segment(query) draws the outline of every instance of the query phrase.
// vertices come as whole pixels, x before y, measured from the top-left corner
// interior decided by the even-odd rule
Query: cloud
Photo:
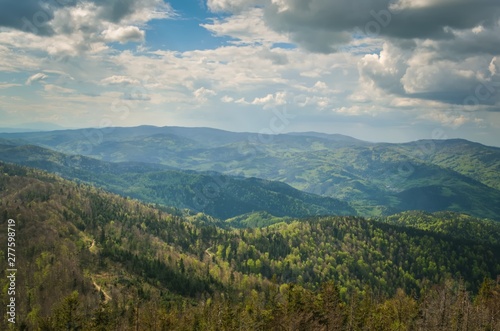
[[[32,83],[40,81],[46,79],[48,76],[42,73],[38,73],[33,75],[28,78],[25,84],[27,85],[31,85]]]
[[[333,109],[334,112],[342,115],[349,116],[353,116],[370,115],[370,113],[373,117],[373,115],[377,114],[378,111],[374,111],[375,106],[364,106],[354,105],[356,106],[351,106],[345,107],[345,106]]]
[[[0,82],[0,89],[5,89],[13,87],[17,87],[22,86],[21,84],[11,83]]]
[[[213,12],[240,12],[246,9],[261,5],[265,5],[268,1],[264,0],[207,0],[207,5],[209,9]]]
[[[222,19],[214,19],[210,24],[202,24],[200,25],[217,36],[226,36],[236,39],[230,43],[237,44],[263,44],[288,43],[289,41],[288,37],[284,34],[277,33],[268,27],[263,19],[264,11],[260,8],[253,8],[238,14],[229,16]]]
[[[288,57],[286,53],[278,49],[274,49],[264,48],[257,54],[262,58],[270,61],[272,66],[273,65],[285,65],[289,63],[289,61]]]
[[[47,92],[55,93],[60,94],[68,94],[73,93],[76,91],[73,89],[65,88],[63,87],[51,84],[47,84],[44,86],[44,90]]]
[[[175,16],[172,7],[166,2],[162,0],[95,0],[93,1],[98,7],[98,17],[104,20],[115,23],[130,22],[146,22],[155,19],[163,19]]]
[[[421,113],[418,117],[419,119],[430,120],[439,123],[445,127],[458,128],[470,123],[470,124],[481,125],[483,124],[483,120],[473,115],[476,114],[469,112],[447,110],[449,111],[426,111]]]
[[[165,46],[146,36],[150,30],[147,24],[151,19],[175,17],[175,12],[162,1],[87,1],[50,7],[50,18],[45,25],[49,30],[44,36],[12,27],[0,29],[0,76],[4,89],[16,80],[9,73],[42,73],[51,77],[34,79],[32,83],[45,79],[44,87],[34,95],[40,113],[57,112],[62,118],[69,107],[81,123],[96,127],[103,116],[125,126],[139,123],[189,125],[212,125],[241,130],[258,130],[269,122],[273,106],[284,105],[301,116],[300,126],[306,130],[343,128],[343,123],[380,123],[387,127],[398,122],[473,128],[482,117],[495,118],[492,113],[500,108],[500,89],[493,85],[500,81],[500,27],[494,22],[496,2],[476,1],[468,19],[464,13],[453,14],[454,8],[469,8],[463,0],[428,0],[404,1],[360,0],[355,3],[345,0],[262,0],[208,0],[207,5],[214,12],[224,12],[200,25],[214,36],[226,37],[186,51],[182,38]],[[26,110],[35,115],[33,102],[13,100],[6,96],[0,100],[1,108]],[[128,117],[113,111],[116,104],[140,108],[141,112],[130,111]],[[467,110],[463,103],[468,96],[477,97],[475,90],[481,84],[478,102]],[[491,9],[482,21],[477,18],[486,8]],[[142,44],[121,46],[114,43],[138,42]],[[196,116],[202,104],[205,116]],[[70,75],[64,80],[60,73]],[[486,120],[480,125],[491,125]]]
[[[45,2],[37,0],[25,0],[23,1],[0,1],[0,26],[7,27],[30,32],[34,32],[41,35],[49,35],[53,33],[53,31],[47,23],[53,19],[53,8]]]
[[[488,0],[467,1],[463,0],[419,0],[415,1],[403,0],[361,0],[354,2],[347,0],[313,0],[309,1],[295,0],[240,0],[236,1],[224,0],[208,0],[207,5],[214,12],[228,12],[239,14],[252,8],[262,8],[266,24],[278,33],[287,35],[293,41],[310,51],[328,53],[339,51],[339,46],[351,42],[353,34],[369,37],[377,36],[390,38],[409,39],[453,40],[455,36],[453,30],[458,31],[472,29],[476,31],[488,31],[498,24],[498,20],[500,16],[500,2]]]
[[[274,102],[274,95],[272,94],[268,94],[267,96],[259,98],[255,98],[251,103],[251,104],[258,105],[264,105],[269,104]]]
[[[201,101],[202,102],[206,102],[208,99],[208,97],[215,96],[217,93],[214,91],[210,89],[204,88],[206,87],[201,87],[193,92],[193,94],[197,100]]]
[[[287,104],[287,93],[283,91],[279,91],[281,92],[277,92],[274,94],[269,94],[263,97],[259,98],[254,98],[254,100],[250,103],[253,105],[260,105],[264,106],[264,110],[265,109],[272,106],[284,105]]]
[[[152,19],[163,19],[175,17],[175,13],[169,4],[161,0],[91,0],[29,1],[0,1],[0,25],[10,29],[0,29],[1,36],[0,43],[6,45],[12,49],[32,50],[37,51],[59,61],[66,61],[70,58],[109,51],[109,43],[118,42],[124,44],[130,42],[144,42],[146,25]],[[22,22],[18,24],[11,24],[11,20],[17,22]]]
[[[67,7],[61,8],[55,11],[54,19],[49,23],[58,37],[64,40],[69,47],[74,50],[73,53],[80,54],[87,52],[106,51],[105,43],[116,42],[122,43],[133,42],[143,42],[145,37],[145,33],[140,27],[152,19],[165,18],[170,17],[166,10],[171,7],[166,5],[161,1],[152,0],[146,1],[130,1],[123,1],[122,6],[118,6],[118,2],[114,1],[94,2],[83,2],[73,7]]]
[[[105,42],[119,42],[123,44],[129,42],[139,42],[144,41],[145,32],[140,30],[137,26],[129,26],[125,27],[120,27],[113,29],[108,29],[102,32]]]
[[[124,76],[115,75],[111,76],[101,80],[101,84],[108,85],[136,85],[140,83],[138,80],[130,77]]]
[[[439,40],[427,41],[426,47],[437,52],[439,52],[441,57],[453,60],[458,57],[465,57],[481,55],[489,55],[494,56],[500,54],[500,17],[498,23],[486,28],[482,25],[480,25],[466,29],[458,29],[446,28],[447,30],[453,37],[446,40]]]
[[[476,103],[486,105],[494,104],[498,101],[495,93],[489,89],[478,97],[475,96],[477,88],[484,90],[487,89],[480,84],[493,85],[500,81],[500,77],[493,68],[494,58],[485,54],[472,56],[468,54],[455,54],[454,59],[448,56],[435,47],[436,41],[417,41],[413,47],[402,47],[396,43],[386,42],[379,54],[370,54],[364,55],[358,64],[361,88],[351,96],[351,100],[366,102],[378,98],[386,98],[395,96],[438,101],[450,104],[463,104],[469,98],[473,97]]]
[[[358,68],[360,76],[360,84],[366,89],[379,88],[389,93],[396,93],[400,94],[404,92],[402,84],[400,81],[404,74],[407,68],[407,64],[406,60],[409,52],[401,49],[393,44],[386,42],[379,54],[365,54],[358,63]]]
[[[107,22],[115,24],[128,23],[132,22],[137,23],[143,23],[153,19],[163,19],[175,15],[170,5],[162,0],[92,0],[82,1],[70,0],[52,1],[25,0],[21,1],[0,1],[0,26],[8,27],[36,34],[45,35],[52,35],[60,32],[55,29],[52,21],[56,18],[56,14],[60,12],[77,11],[82,8],[89,7],[94,8],[92,17],[101,22]],[[73,22],[69,22],[65,27],[65,33],[76,32],[69,30]],[[89,27],[94,22],[90,22]]]
[[[500,63],[498,63],[498,58],[494,56],[490,63],[488,67],[489,73],[490,71],[491,76],[495,76],[499,72],[497,68],[498,68],[499,65],[500,67]]]
[[[226,95],[222,97],[221,100],[222,102],[227,103],[232,103],[234,100],[234,98]]]
[[[298,94],[293,97],[293,104],[306,109],[313,109],[322,111],[323,110],[331,108],[334,103],[336,99],[335,97],[302,94]]]
[[[132,92],[126,92],[122,95],[121,99],[131,101],[151,101],[151,97],[150,96],[145,94],[140,91],[136,91]]]

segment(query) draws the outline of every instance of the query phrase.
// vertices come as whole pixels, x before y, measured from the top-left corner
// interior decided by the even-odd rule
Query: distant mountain
[[[0,133],[6,133],[27,132],[35,132],[44,131],[61,130],[65,128],[63,127],[55,124],[43,122],[32,122],[28,123],[25,123],[17,125],[14,127],[4,127],[0,128]]]
[[[30,129],[24,128],[4,128],[0,127],[0,133],[11,133],[28,132],[37,132],[41,130]]]
[[[299,191],[284,183],[260,179],[229,176],[218,173],[174,170],[170,167],[157,164],[128,162],[112,163],[81,156],[67,155],[37,146],[28,145],[16,146],[0,144],[0,160],[37,168],[52,172],[70,179],[76,179],[102,187],[116,193],[154,203],[199,211],[221,219],[225,219],[255,211],[265,211],[277,216],[302,217],[316,215],[352,215],[356,212],[346,203],[336,199]]]
[[[332,141],[342,142],[357,143],[365,143],[367,142],[352,137],[340,134],[333,134],[321,133],[309,131],[310,132],[291,132],[286,134],[289,135],[302,136],[309,137],[313,137],[320,138]]]
[[[484,184],[496,189],[500,189],[500,182],[499,178],[500,170],[500,148],[496,147],[487,146],[461,139],[452,139],[448,140],[426,140],[400,145],[405,149],[407,153],[415,153],[425,160],[444,168],[452,170],[479,181]]]
[[[387,215],[411,209],[418,209],[431,212],[445,210],[468,213],[475,216],[500,220],[500,149],[462,140],[443,140],[421,141],[403,144],[369,143],[344,136],[310,132],[273,135],[262,135],[254,133],[238,133],[206,128],[191,128],[142,126],[133,128],[94,129],[31,133],[0,134],[4,138],[18,143],[39,145],[69,154],[81,154],[109,162],[142,162],[164,165],[185,170],[214,171],[228,175],[254,177],[283,182],[300,190],[349,202],[360,215],[373,216]]]

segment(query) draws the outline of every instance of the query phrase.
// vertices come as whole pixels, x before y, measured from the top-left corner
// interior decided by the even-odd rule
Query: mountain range
[[[282,182],[236,176],[229,176],[214,172],[200,172],[173,169],[167,166],[147,163],[123,162],[113,163],[82,156],[68,155],[32,145],[13,146],[0,143],[0,160],[46,170],[69,179],[77,180],[98,186],[119,194],[147,202],[205,213],[223,220],[255,211],[263,211],[279,216],[302,217],[316,215],[351,215],[355,213],[354,209],[347,203],[334,198],[321,196],[297,190]]]
[[[0,134],[2,146],[0,160],[23,164],[61,173],[65,177],[98,184],[114,192],[152,202],[205,212],[219,218],[224,219],[251,212],[266,211],[275,216],[300,216],[329,213],[344,215],[381,216],[409,210],[464,212],[478,217],[500,220],[500,149],[464,140],[426,140],[397,144],[364,142],[348,136],[310,132],[269,135],[253,133],[238,133],[206,128],[158,127],[142,126],[130,128],[89,129]],[[29,145],[35,145],[45,149],[36,149]],[[183,188],[181,183],[190,183]],[[291,187],[304,192],[293,191]]]
[[[464,330],[494,330],[500,326],[495,314],[500,308],[500,218],[499,149],[463,140],[426,140],[401,144],[371,143],[344,136],[310,132],[269,135],[229,132],[205,128],[139,127],[0,134],[0,225],[15,224],[16,279],[16,309],[18,329],[63,330],[390,330],[443,330],[452,324]],[[1,303],[7,305],[10,278],[0,277]],[[0,320],[0,329],[9,329],[7,318]],[[0,242],[9,242],[7,232],[0,232]],[[0,259],[2,270],[7,270],[7,259]]]

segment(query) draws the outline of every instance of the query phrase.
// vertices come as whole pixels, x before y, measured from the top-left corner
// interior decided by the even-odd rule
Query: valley
[[[500,165],[499,149],[461,140],[425,141],[403,144],[369,143],[345,136],[313,133],[293,133],[267,137],[265,144],[258,135],[200,128],[140,127],[113,129],[113,133],[101,135],[93,129],[0,134],[0,224],[14,218],[19,226],[16,235],[18,250],[18,321],[22,329],[61,330],[68,325],[87,330],[272,330],[380,330],[409,329],[441,330],[444,325],[460,324],[467,315],[468,330],[492,330],[498,327],[500,256],[500,192],[496,175]],[[100,137],[86,150],[78,149],[91,137]],[[2,232],[0,242],[8,240]],[[0,284],[5,289],[6,278]]]

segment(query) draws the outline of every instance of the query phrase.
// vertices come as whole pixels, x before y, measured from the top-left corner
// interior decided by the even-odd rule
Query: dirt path
[[[97,290],[99,292],[103,291],[101,292],[104,294],[105,300],[104,298],[104,303],[106,303],[112,299],[103,289],[102,291],[102,288],[95,282],[96,281],[92,279],[93,283],[93,284]]]

